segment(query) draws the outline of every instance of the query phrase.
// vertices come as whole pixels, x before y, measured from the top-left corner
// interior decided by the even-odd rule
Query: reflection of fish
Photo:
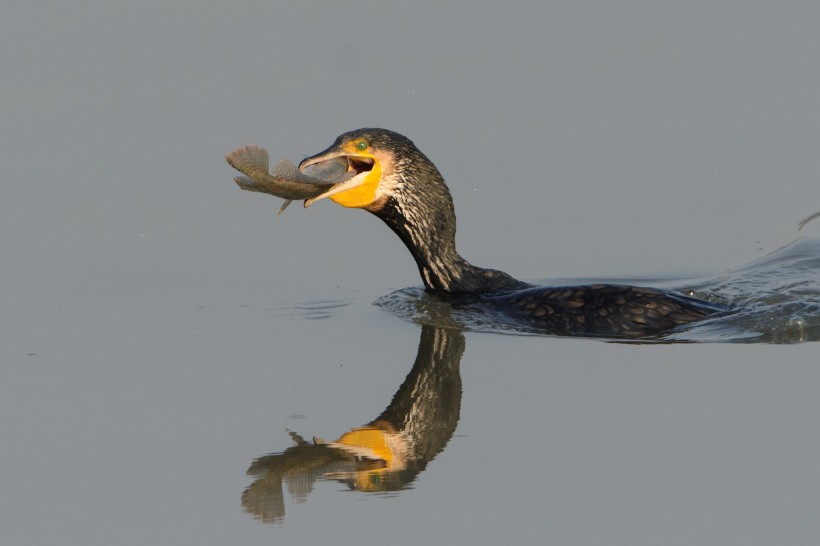
[[[232,167],[246,175],[233,178],[238,186],[244,190],[271,194],[286,200],[278,212],[280,215],[292,200],[312,198],[324,193],[336,183],[352,177],[355,173],[347,173],[347,161],[342,158],[317,165],[306,174],[300,171],[292,161],[285,159],[278,161],[275,165],[272,172],[268,172],[269,158],[266,149],[256,146],[246,146],[237,149],[228,154],[225,159]]]

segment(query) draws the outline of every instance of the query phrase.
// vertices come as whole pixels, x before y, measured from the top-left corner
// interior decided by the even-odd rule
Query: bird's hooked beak
[[[347,168],[341,175],[327,181],[341,180],[325,192],[315,197],[305,200],[304,206],[307,207],[319,200],[328,197],[337,203],[347,207],[361,208],[370,205],[375,199],[376,190],[381,180],[381,167],[377,158],[370,149],[360,150],[355,147],[355,143],[349,143],[342,146],[334,146],[316,155],[305,158],[299,165],[299,169],[303,174],[315,176],[329,164],[346,160]]]

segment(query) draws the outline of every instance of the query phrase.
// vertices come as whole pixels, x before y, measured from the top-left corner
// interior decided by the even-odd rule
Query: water
[[[820,340],[820,243],[819,239],[803,238],[775,251],[768,255],[718,278],[694,285],[693,290],[717,294],[734,304],[739,309],[738,313],[705,321],[690,328],[675,339],[686,338],[696,341],[726,341],[788,343]]]
[[[187,2],[11,2],[0,19],[0,97],[0,539],[3,544],[319,544],[386,540],[394,544],[813,544],[820,533],[820,458],[817,320],[817,220],[797,224],[820,209],[820,131],[817,5],[737,2],[678,4],[563,2],[525,5],[423,2],[341,6],[243,1],[215,5]],[[450,185],[459,219],[458,249],[471,263],[546,282],[613,280],[688,290],[735,303],[737,314],[677,331],[665,343],[635,344],[532,335],[455,312],[419,292],[416,266],[395,235],[368,214],[322,202],[275,216],[281,201],[238,190],[223,156],[238,146],[257,144],[292,161],[324,149],[340,132],[377,125],[405,133],[438,165]]]

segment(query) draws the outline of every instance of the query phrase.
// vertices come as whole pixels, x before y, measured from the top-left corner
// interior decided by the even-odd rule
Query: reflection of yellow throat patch
[[[354,453],[372,460],[379,460],[384,461],[385,466],[381,468],[355,471],[355,488],[360,491],[378,491],[383,490],[383,484],[392,470],[392,465],[397,455],[388,441],[387,432],[375,427],[361,427],[350,431],[338,439],[335,445],[342,446]]]
[[[374,159],[374,164],[372,170],[368,172],[362,184],[358,186],[328,197],[335,202],[345,207],[352,208],[361,208],[372,204],[375,199],[376,190],[380,182],[381,178],[382,170],[379,162]]]
[[[377,428],[363,427],[351,431],[340,437],[336,443],[355,448],[364,448],[368,458],[376,458],[385,461],[387,467],[389,468],[394,457],[393,450],[389,445],[385,436],[385,431]]]

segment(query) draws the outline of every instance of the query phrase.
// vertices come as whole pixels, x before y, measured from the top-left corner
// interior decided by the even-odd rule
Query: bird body
[[[483,297],[480,303],[488,308],[499,312],[528,328],[560,335],[579,335],[630,338],[650,337],[680,325],[705,318],[724,309],[713,304],[675,292],[645,287],[608,284],[553,287],[535,287],[509,293]]]

